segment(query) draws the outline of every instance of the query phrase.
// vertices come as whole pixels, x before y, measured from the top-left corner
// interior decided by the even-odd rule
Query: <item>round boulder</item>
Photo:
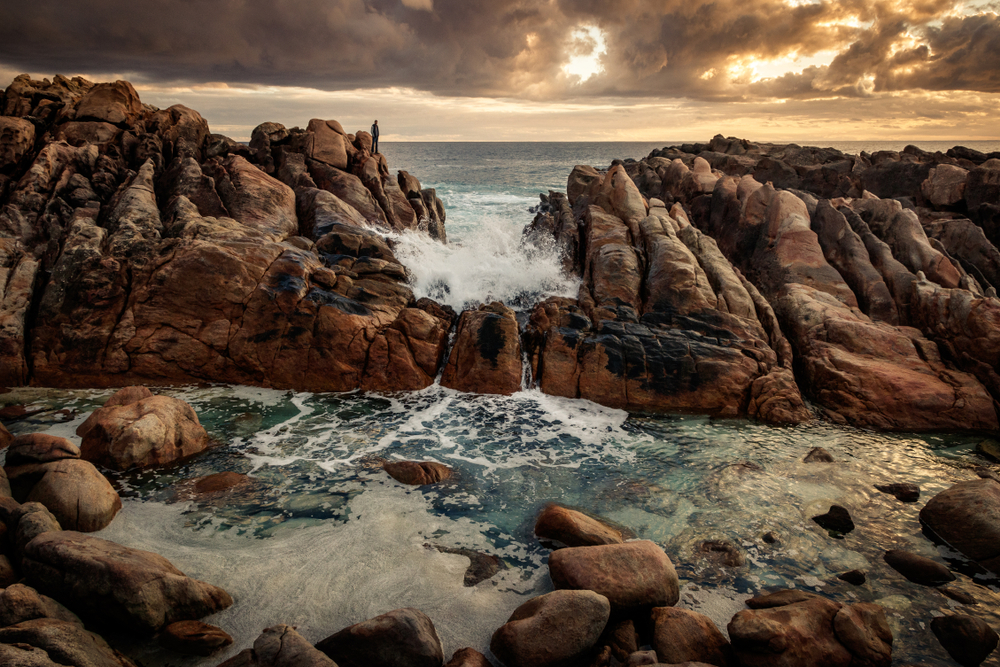
[[[550,576],[557,589],[591,590],[607,598],[613,609],[625,611],[657,607],[673,606],[679,600],[679,581],[672,563],[662,548],[647,539],[619,544],[566,548],[553,552],[549,558]]]
[[[88,532],[99,530],[107,526],[122,507],[120,497],[105,477],[90,462],[77,459],[63,459],[44,463],[20,466],[11,470],[12,487],[17,491],[24,488],[20,480],[34,481],[25,495],[18,500],[41,503],[54,515],[64,529]]]
[[[505,624],[492,635],[490,650],[508,667],[566,667],[581,659],[596,645],[610,617],[611,607],[607,598],[591,591],[558,590],[532,599],[518,607]]]
[[[928,586],[937,586],[952,581],[956,578],[948,568],[928,558],[902,550],[889,550],[883,557],[886,563],[909,580],[915,583]]]
[[[535,535],[541,540],[546,540],[571,547],[591,546],[622,543],[628,535],[606,522],[571,509],[553,503],[547,505],[538,517],[534,529]]]

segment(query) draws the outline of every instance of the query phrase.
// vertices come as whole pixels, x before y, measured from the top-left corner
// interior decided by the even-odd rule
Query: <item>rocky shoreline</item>
[[[459,314],[429,299],[415,299],[390,234],[416,231],[446,243],[444,204],[409,173],[391,174],[365,132],[349,134],[334,120],[312,120],[305,130],[264,122],[246,147],[211,131],[197,112],[178,105],[162,111],[142,104],[128,82],[96,84],[77,78],[34,81],[22,75],[0,95],[0,386],[123,387],[78,427],[82,445],[43,434],[0,434],[7,460],[0,482],[0,658],[12,665],[134,665],[90,629],[114,628],[153,638],[180,654],[210,655],[232,643],[225,630],[198,621],[234,603],[226,590],[189,577],[161,556],[86,535],[109,525],[123,504],[99,468],[125,470],[166,465],[204,452],[209,440],[192,407],[144,388],[212,381],[311,391],[403,391],[440,384],[464,392],[510,394],[524,386],[524,358],[540,391],[642,413],[696,413],[797,425],[817,418],[877,430],[998,431],[1000,340],[1000,157],[960,148],[932,155],[918,149],[851,156],[838,151],[726,139],[668,148],[600,170],[580,165],[569,176],[566,193],[549,192],[525,237],[562,245],[566,270],[582,279],[578,298],[549,298],[533,308],[525,324],[504,304],[485,304]],[[556,590],[523,603],[491,637],[491,656],[511,667],[552,667],[660,664],[890,666],[893,637],[883,607],[868,602],[846,604],[801,591],[774,591],[751,599],[722,632],[707,616],[678,608],[678,574],[663,547],[597,517],[554,505],[539,516],[533,533],[552,550],[547,569]],[[408,607],[341,629],[313,646],[286,624],[269,628],[223,666],[375,665],[442,666],[446,656],[430,618]],[[919,514],[927,533],[965,555],[982,572],[1000,573],[1000,481],[985,469],[979,479],[959,483],[929,500]],[[955,613],[927,621],[954,661],[978,666],[997,646],[997,632],[975,615]],[[903,550],[890,550],[884,562],[915,584],[945,588],[954,575],[940,563]],[[441,484],[452,472],[434,461],[380,462],[383,471],[405,485]],[[812,519],[835,539],[855,529],[848,510],[836,505]],[[234,473],[191,481],[184,493],[213,493],[247,481]],[[724,564],[743,557],[732,543],[708,540],[700,548]],[[501,564],[472,553],[471,582],[490,577]],[[490,664],[485,656],[468,647],[453,655],[449,666]],[[905,481],[885,487],[900,502],[915,502],[921,491]],[[809,452],[809,464],[830,464],[829,454]],[[841,580],[864,583],[865,573],[850,570]]]

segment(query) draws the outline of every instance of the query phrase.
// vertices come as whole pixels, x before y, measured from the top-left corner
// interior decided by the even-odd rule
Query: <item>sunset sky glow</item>
[[[351,132],[379,117],[384,140],[644,141],[706,139],[717,133],[763,140],[1000,140],[1000,0],[621,0],[615,3],[586,0],[157,0],[141,3],[122,0],[0,0],[4,4],[0,33],[0,88],[22,72],[40,79],[57,73],[99,81],[123,78],[133,82],[145,102],[163,107],[179,102],[202,112],[215,131],[243,140],[265,119],[303,127],[311,117],[336,118]]]

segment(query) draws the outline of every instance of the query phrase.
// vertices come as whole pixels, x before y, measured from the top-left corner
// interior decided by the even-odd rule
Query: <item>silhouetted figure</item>
[[[378,151],[379,129],[377,120],[376,119],[371,127],[371,133],[373,142],[372,153],[377,155]]]

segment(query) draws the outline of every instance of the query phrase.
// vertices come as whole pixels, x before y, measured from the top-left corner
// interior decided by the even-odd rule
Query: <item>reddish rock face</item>
[[[476,311],[464,311],[459,321],[455,341],[441,380],[441,385],[461,391],[494,394],[513,394],[521,388],[522,367],[519,328],[512,310],[499,303],[482,306]]]
[[[351,626],[317,643],[316,648],[323,652],[341,667],[362,667],[399,665],[403,667],[438,667],[443,664],[443,649],[431,619],[418,610],[408,608],[395,610],[369,620]]]
[[[653,646],[659,661],[670,664],[692,661],[725,667],[731,664],[735,665],[729,642],[716,626],[712,620],[702,614],[688,610],[669,607],[653,608],[652,617],[654,628]]]

